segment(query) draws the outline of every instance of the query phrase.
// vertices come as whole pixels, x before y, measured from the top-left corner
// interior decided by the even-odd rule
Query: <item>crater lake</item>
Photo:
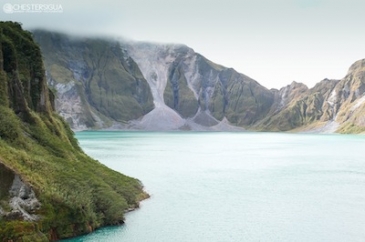
[[[139,209],[126,214],[125,225],[100,229],[91,234],[64,241],[73,242],[117,241],[126,242],[259,242],[285,242],[300,241],[322,242],[365,241],[365,164],[364,153],[365,135],[334,135],[241,132],[233,133],[207,132],[97,132],[77,132],[76,136],[81,146],[86,153],[112,169],[140,180],[151,197],[142,202]]]

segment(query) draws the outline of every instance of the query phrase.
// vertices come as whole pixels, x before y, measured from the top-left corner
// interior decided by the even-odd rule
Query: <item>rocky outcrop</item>
[[[34,191],[30,185],[24,183],[21,179],[19,175],[15,175],[14,180],[9,192],[10,199],[9,204],[12,210],[10,213],[5,215],[5,218],[10,218],[16,214],[16,216],[20,215],[19,219],[27,221],[35,221],[39,220],[39,216],[35,214],[36,210],[40,210],[41,204],[37,198]]]
[[[334,112],[335,116],[333,118],[340,126],[338,131],[344,133],[356,133],[365,131],[365,59],[356,62],[351,66],[346,76],[341,80],[338,83],[334,89],[333,98],[329,101],[333,103]]]
[[[20,176],[16,174],[5,166],[0,163],[0,171],[2,182],[0,194],[0,199],[2,203],[0,207],[0,216],[3,220],[10,221],[14,220],[35,221],[39,220],[39,216],[35,212],[41,208],[41,204],[37,198],[34,191],[30,185],[25,183],[21,180]],[[12,183],[8,182],[12,179]]]

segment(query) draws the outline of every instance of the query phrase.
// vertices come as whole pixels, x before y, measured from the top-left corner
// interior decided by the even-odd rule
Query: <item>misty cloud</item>
[[[365,34],[362,30],[365,16],[362,12],[365,7],[364,1],[354,0],[350,1],[308,0],[249,1],[245,0],[210,1],[204,0],[108,0],[79,3],[73,0],[44,0],[35,3],[56,4],[62,4],[63,13],[39,13],[7,14],[3,11],[0,12],[1,20],[21,21],[26,29],[42,28],[82,35],[97,35],[122,36],[137,40],[183,43],[191,47],[213,61],[231,67],[252,77],[267,87],[279,87],[289,83],[293,80],[305,82],[310,86],[324,78],[343,78],[350,64],[357,60],[365,57],[365,49],[362,45],[365,41]],[[10,4],[36,2],[31,0],[20,1],[16,0]]]

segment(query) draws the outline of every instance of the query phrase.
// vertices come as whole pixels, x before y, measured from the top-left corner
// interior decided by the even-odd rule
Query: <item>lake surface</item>
[[[141,203],[141,208],[126,215],[126,225],[101,229],[90,235],[76,238],[68,241],[155,242],[266,242],[305,242],[342,242],[365,241],[365,136],[261,133],[225,133],[173,132],[169,133],[129,132],[81,132],[76,135],[85,152],[110,168],[141,180],[152,197]]]

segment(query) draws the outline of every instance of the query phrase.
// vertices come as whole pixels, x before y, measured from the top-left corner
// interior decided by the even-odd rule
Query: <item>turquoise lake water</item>
[[[287,242],[344,242],[365,242],[365,136],[261,133],[229,133],[183,132],[157,133],[149,132],[81,132],[76,135],[85,152],[107,166],[124,174],[138,178],[142,181],[151,198],[141,203],[140,209],[126,214],[126,225],[101,229],[92,234],[66,241],[156,242]]]

